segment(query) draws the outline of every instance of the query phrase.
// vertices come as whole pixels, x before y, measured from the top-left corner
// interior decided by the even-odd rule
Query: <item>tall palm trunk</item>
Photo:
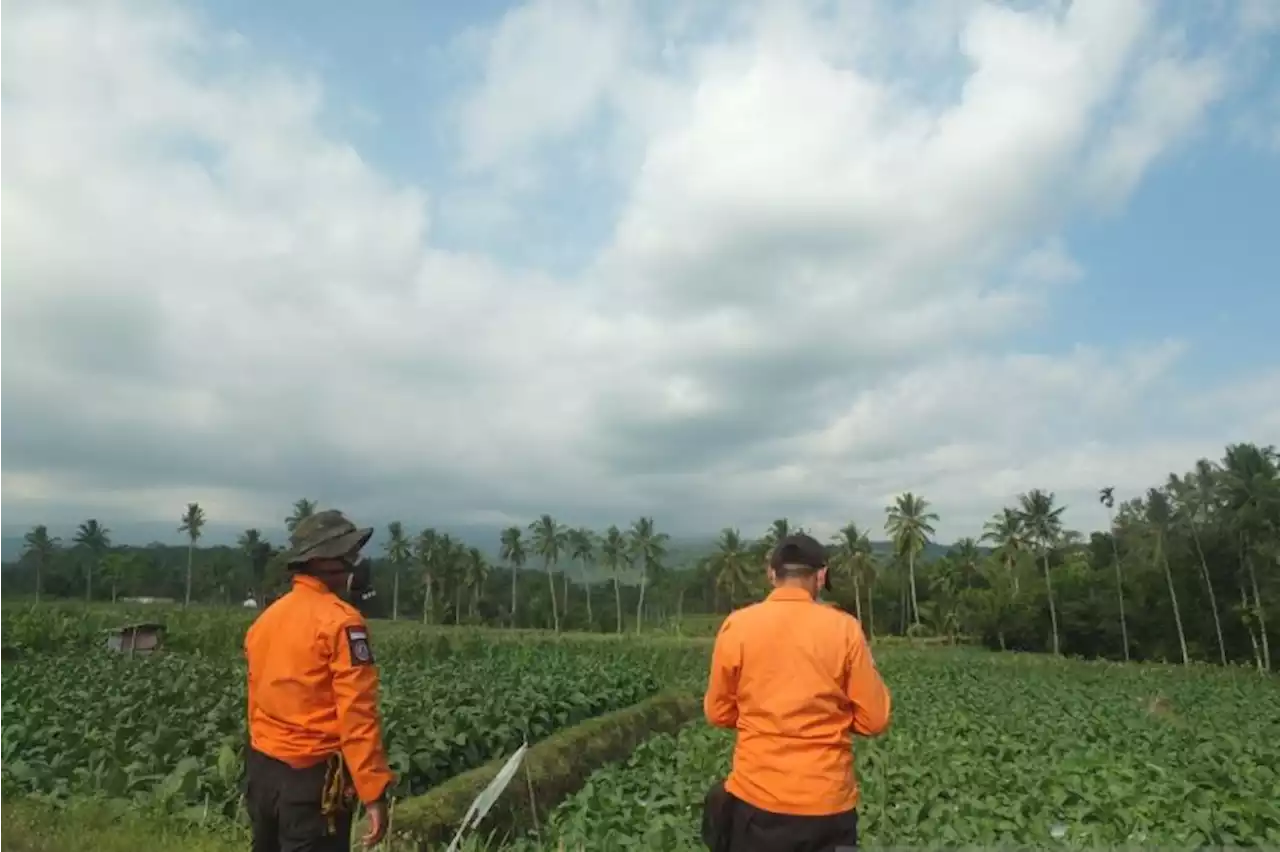
[[[1202,571],[1202,575],[1209,597],[1214,622],[1216,637],[1220,654],[1220,662],[1224,667],[1227,663],[1227,659],[1223,634],[1218,605],[1209,570],[1195,523],[1189,524]]]
[[[1114,520],[1112,510],[1108,509],[1110,535],[1113,552],[1113,562],[1116,578],[1119,607],[1119,613],[1124,658],[1125,662],[1130,662],[1130,648],[1127,630],[1127,622],[1124,604],[1124,598],[1123,577],[1114,526]]]
[[[1247,570],[1250,580],[1255,608],[1255,613],[1259,623],[1259,633],[1261,641],[1263,665],[1264,672],[1271,672],[1271,661],[1268,635],[1263,602],[1260,595],[1259,586],[1251,551],[1246,540],[1244,551]]]
[[[511,566],[512,579],[511,592],[511,604],[510,608],[511,628],[516,628],[518,624],[517,611],[518,566],[513,563]]]
[[[479,599],[479,583],[478,583],[472,587],[472,592],[469,610],[469,618],[473,621],[476,619]]]
[[[872,641],[874,634],[874,582],[868,585],[867,599],[868,611],[868,622],[867,637],[868,641]]]
[[[1175,621],[1175,625],[1179,641],[1183,664],[1189,666],[1189,654],[1179,608],[1169,560],[1164,547],[1163,534],[1157,532],[1156,545],[1158,554],[1163,566]]]
[[[455,599],[454,603],[455,607],[455,626],[461,623],[462,606],[463,586],[462,582],[455,582]]]
[[[620,588],[620,580],[616,568],[613,573],[613,584],[615,595],[615,602],[617,625],[617,632],[620,636],[623,632],[623,621]]]
[[[569,616],[570,584],[569,570],[567,567],[562,575],[563,597],[563,609],[562,613],[567,623]]]
[[[589,630],[594,630],[594,621],[592,599],[592,587],[587,572],[587,565],[585,560],[582,561],[582,577],[586,599],[587,624]]]
[[[37,604],[41,601],[42,588],[43,556],[39,556],[36,561],[35,594],[35,600]]]
[[[86,601],[92,602],[92,583],[94,564],[98,558],[95,553],[92,557],[86,569]]]
[[[1053,654],[1060,657],[1060,642],[1056,608],[1052,589],[1048,550],[1043,553],[1043,565],[1051,622]]]
[[[647,570],[641,574],[639,589],[639,594],[637,608],[636,633],[640,635],[643,621],[643,613],[645,593],[647,582]]]
[[[920,615],[918,602],[916,582],[914,570],[914,551],[908,552],[910,584],[910,599],[913,616],[913,624],[918,627],[920,624]]]
[[[548,580],[552,611],[554,631],[558,633],[560,629],[559,613],[557,604],[554,577],[551,560],[545,560],[544,563],[545,572]]]
[[[432,576],[427,573],[425,585],[425,592],[423,614],[423,623],[426,624],[430,623],[433,603],[432,597],[433,585],[434,585]]]
[[[398,608],[400,584],[400,566],[394,566],[393,585],[393,602],[392,621],[398,620]]]
[[[853,581],[855,597],[855,613],[860,625],[862,622],[862,613],[860,580],[856,571],[853,577]]]
[[[1251,612],[1250,601],[1242,574],[1237,576],[1242,606],[1242,617],[1251,642],[1252,651],[1255,665],[1260,672],[1264,671],[1259,643],[1249,616]]]
[[[191,601],[192,577],[193,556],[194,548],[194,540],[189,542],[186,575],[185,591],[184,606],[189,606]]]

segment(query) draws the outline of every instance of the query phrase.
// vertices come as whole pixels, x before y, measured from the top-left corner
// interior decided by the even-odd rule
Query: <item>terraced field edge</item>
[[[675,731],[701,713],[701,700],[687,691],[667,691],[625,709],[599,716],[554,734],[529,748],[520,771],[483,821],[478,832],[497,841],[521,835],[538,825],[560,802],[579,791],[589,776],[601,766],[625,759],[640,744],[655,735]],[[394,849],[430,850],[445,848],[463,819],[470,804],[493,779],[506,761],[505,757],[456,776],[423,795],[396,802],[392,829]]]

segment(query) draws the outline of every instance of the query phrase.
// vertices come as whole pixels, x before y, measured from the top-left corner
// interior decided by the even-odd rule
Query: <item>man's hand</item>
[[[382,799],[366,805],[369,827],[362,839],[364,847],[371,847],[379,843],[385,835],[388,827],[388,810],[386,800]]]

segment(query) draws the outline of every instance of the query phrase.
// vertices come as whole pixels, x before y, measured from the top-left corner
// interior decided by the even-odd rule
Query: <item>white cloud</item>
[[[1271,0],[1241,0],[1238,10],[1240,24],[1247,31],[1254,34],[1265,34],[1275,30],[1280,30],[1280,5]]]
[[[1116,207],[1128,197],[1144,172],[1158,155],[1165,151],[1196,123],[1205,109],[1222,91],[1222,72],[1217,60],[1205,58],[1186,62],[1163,56],[1141,70],[1128,95],[1130,103],[1125,118],[1112,128],[1089,162],[1089,172],[1083,185],[1106,206]]]
[[[463,165],[470,169],[485,169],[511,157],[522,158],[541,145],[570,133],[606,104],[611,91],[628,72],[633,45],[634,21],[631,3],[624,0],[533,0],[506,13],[484,46],[486,75],[480,89],[461,107],[459,119]]]
[[[782,513],[823,529],[850,516],[877,527],[890,494],[913,487],[937,504],[943,536],[963,534],[1016,491],[1035,486],[1082,495],[1104,477],[1124,490],[1216,450],[1225,420],[1182,430],[1143,415],[1168,400],[1176,343],[1040,356],[997,351],[1007,334],[1041,320],[1082,271],[1059,232],[1075,214],[1074,173],[1087,165],[1123,198],[1172,140],[1194,127],[1217,90],[1211,62],[1152,47],[1149,4],[1103,0],[1030,11],[956,1],[940,16],[853,5],[828,20],[806,6],[774,2],[738,7],[714,28],[715,4],[654,12],[634,4],[534,1],[474,38],[485,63],[480,84],[459,110],[460,172],[492,174],[514,193],[472,198],[465,216],[486,227],[515,229],[552,151],[587,169],[597,157],[625,190],[623,209],[582,274],[562,278],[433,244],[426,189],[397,183],[324,128],[323,84],[262,61],[261,46],[228,36],[173,6],[38,2],[6,8],[4,384],[5,518],[19,522],[90,509],[146,519],[198,499],[223,520],[266,525],[261,513],[306,494],[381,522],[493,521],[547,512],[598,525],[648,512],[673,529],[759,524]],[[924,79],[948,66],[962,72],[945,98]],[[930,69],[913,80],[892,71],[903,56]],[[1275,424],[1274,404],[1234,422]]]

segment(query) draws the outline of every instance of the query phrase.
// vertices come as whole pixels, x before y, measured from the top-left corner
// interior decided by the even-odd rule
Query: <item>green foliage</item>
[[[5,603],[0,609],[0,630],[6,651],[20,657],[35,653],[66,653],[94,651],[106,645],[105,631],[133,622],[156,622],[167,628],[166,646],[171,650],[224,656],[240,654],[245,632],[256,613],[244,610],[207,607],[190,608],[141,605],[87,605],[70,603],[40,604]]]
[[[1053,491],[1031,488],[983,525],[981,548],[969,538],[947,547],[932,541],[936,513],[925,496],[900,494],[885,511],[890,542],[872,542],[857,533],[868,518],[855,519],[831,542],[833,602],[859,617],[868,633],[982,643],[988,647],[1110,659],[1210,661],[1276,671],[1271,648],[1280,645],[1280,458],[1270,445],[1234,444],[1216,462],[1200,458],[1190,471],[1119,503],[1114,486],[1100,486],[1097,497],[1113,523],[1087,537],[1062,525],[1079,507],[1060,505]],[[394,521],[372,573],[377,595],[365,604],[366,616],[444,624],[702,635],[728,611],[759,599],[769,591],[764,566],[770,546],[795,525],[780,517],[754,536],[726,528],[718,540],[672,540],[645,516],[624,529],[614,524],[600,537],[545,515],[527,529],[514,525],[486,542],[463,542],[429,527],[415,534]],[[237,547],[112,546],[111,530],[92,518],[61,541],[37,525],[23,539],[19,561],[5,566],[4,600],[154,597],[184,600],[189,563],[193,602],[230,604],[249,594],[266,601],[288,587],[288,577],[277,552],[256,529],[245,530]],[[287,525],[315,510],[313,501],[297,501]]]
[[[1207,669],[1058,662],[1038,657],[1000,656],[979,653],[894,651],[879,654],[881,670],[893,690],[895,719],[885,738],[855,743],[856,763],[861,785],[860,824],[864,848],[984,846],[1058,848],[1116,847],[1273,846],[1280,844],[1280,684],[1243,673]],[[504,848],[517,852],[540,850],[697,850],[701,803],[710,785],[728,772],[733,736],[699,722],[642,744],[626,761],[602,769],[544,820],[540,834]]]
[[[70,656],[34,655],[5,663],[3,671],[3,784],[7,791],[135,797],[180,805],[208,805],[229,816],[236,809],[245,741],[245,670],[238,657],[167,654],[134,659],[102,650]],[[400,777],[396,795],[417,794],[467,769],[509,753],[527,738],[531,743],[596,715],[631,705],[659,690],[663,652],[614,653],[604,645],[451,642],[437,636],[434,640],[408,637],[377,647],[383,676],[384,731],[390,761]]]

